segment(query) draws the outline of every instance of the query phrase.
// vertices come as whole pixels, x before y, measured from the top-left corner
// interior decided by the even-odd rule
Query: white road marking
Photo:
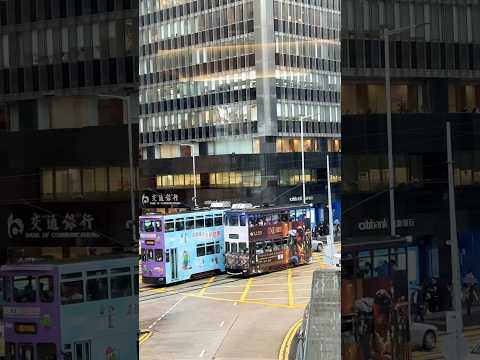
[[[203,357],[205,354],[206,350],[205,349],[203,350],[202,351],[199,356],[199,357]]]
[[[222,327],[224,326],[225,322],[226,321],[222,321],[219,326]]]
[[[238,304],[238,302],[234,302],[234,304],[232,305],[237,306]]]
[[[185,296],[180,299],[171,307],[163,314],[148,327],[148,329],[151,329],[160,321],[172,311],[179,303],[183,301],[186,297]]]

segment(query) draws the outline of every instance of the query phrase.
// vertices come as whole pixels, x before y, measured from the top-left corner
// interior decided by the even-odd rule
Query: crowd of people
[[[413,321],[417,322],[418,321],[423,322],[427,313],[432,313],[452,309],[452,285],[434,278],[429,282],[424,282],[422,286],[412,292],[411,299],[411,307],[413,315]],[[479,301],[478,290],[478,281],[472,271],[470,269],[462,280],[463,291],[462,298],[466,308],[468,317],[471,315],[472,306],[474,303]]]

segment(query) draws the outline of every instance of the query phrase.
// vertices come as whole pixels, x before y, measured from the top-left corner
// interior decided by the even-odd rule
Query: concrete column
[[[51,127],[51,99],[49,98],[40,98],[37,100],[38,122],[38,128],[39,130],[43,130],[50,129]]]
[[[275,44],[273,14],[273,0],[254,1],[254,19],[255,41],[256,47],[255,51],[256,65],[257,87],[256,86],[258,130],[260,136],[276,136],[278,132],[276,109],[275,72]],[[262,138],[260,151],[263,153],[275,151],[275,148],[270,141],[265,141]]]
[[[10,131],[19,131],[20,129],[19,116],[18,107],[18,103],[13,103],[13,102],[8,104],[10,117]]]
[[[88,98],[88,113],[87,126],[98,126],[98,99],[95,97],[90,97],[92,98]]]

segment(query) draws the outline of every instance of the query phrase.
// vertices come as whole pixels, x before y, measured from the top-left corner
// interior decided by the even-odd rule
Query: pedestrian
[[[438,284],[438,280],[435,278],[433,278],[432,281],[432,299],[433,311],[431,312],[439,312],[440,310],[440,296]]]
[[[420,287],[414,291],[412,300],[414,315],[414,322],[424,322],[425,297],[424,288],[425,287]]]
[[[478,282],[471,269],[469,269],[463,280],[465,289],[465,301],[467,309],[467,315],[470,316],[471,314],[471,310],[475,295],[477,294],[475,292]]]

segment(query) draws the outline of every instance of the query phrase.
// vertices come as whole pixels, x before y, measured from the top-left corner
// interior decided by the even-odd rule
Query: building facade
[[[224,0],[170,1],[143,0],[140,6],[140,144],[144,187],[157,190],[175,189],[184,194],[185,202],[191,204],[193,182],[198,186],[198,204],[216,200],[247,201],[257,203],[284,203],[301,201],[301,120],[303,120],[306,179],[309,201],[325,201],[325,156],[327,152],[340,153],[340,1],[228,1]],[[191,144],[196,155],[197,177],[192,176]],[[333,173],[339,178],[337,157]]]
[[[384,334],[375,334],[372,346],[365,345],[369,336],[354,326],[355,316],[359,314],[354,301],[367,298],[376,299],[381,290],[393,291],[393,306],[407,309],[414,289],[435,280],[440,300],[428,308],[432,312],[451,309],[451,260],[446,133],[446,123],[450,122],[452,127],[455,174],[456,211],[462,277],[470,268],[478,276],[480,272],[468,254],[477,249],[473,240],[478,238],[478,194],[479,188],[477,159],[479,138],[477,109],[480,105],[480,38],[479,25],[480,5],[478,1],[462,1],[342,0],[342,176],[342,337],[342,353],[356,359],[355,352],[369,353],[383,351],[376,345],[386,340]],[[391,79],[391,96],[396,237],[390,237],[389,186],[385,76],[385,56],[383,30],[385,29],[403,29],[391,37],[388,42]],[[400,333],[392,338],[391,357],[409,358],[413,339]],[[382,315],[373,314],[374,327],[393,326],[382,321]],[[402,320],[408,331],[408,322],[417,319],[413,316]]]
[[[4,161],[0,171],[0,222],[9,247],[17,248],[31,246],[34,254],[39,255],[39,248],[51,255],[61,253],[60,247],[89,246],[132,246],[132,235],[124,228],[131,217],[129,200],[130,178],[127,122],[133,123],[133,133],[138,132],[138,0],[86,1],[48,0],[40,1],[18,0],[1,0],[0,7],[0,153]],[[135,178],[138,178],[138,151],[133,152]],[[133,149],[138,147],[138,138],[133,136]]]

